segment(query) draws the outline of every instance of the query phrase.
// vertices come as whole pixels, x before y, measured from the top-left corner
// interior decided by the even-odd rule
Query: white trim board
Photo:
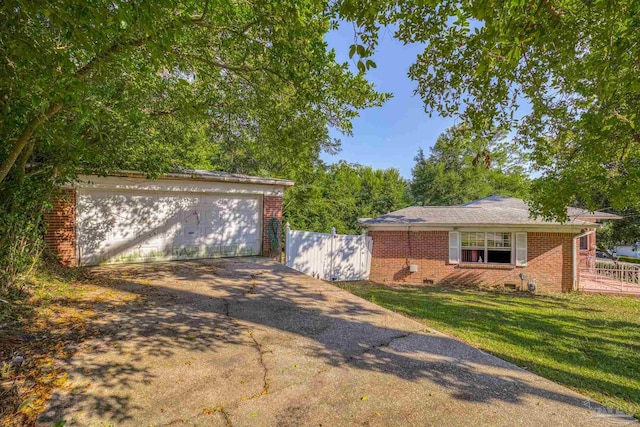
[[[234,193],[260,195],[283,197],[285,186],[279,185],[235,183],[195,180],[160,179],[154,180],[144,178],[122,177],[114,176],[102,177],[87,175],[80,175],[77,182],[69,185],[70,188],[100,190],[131,191],[174,192],[192,192],[213,194],[227,194]]]
[[[485,224],[443,225],[435,226],[415,225],[399,224],[397,225],[390,225],[368,226],[364,227],[369,231],[484,231],[488,232],[493,231],[497,232],[502,231],[544,232],[567,233],[577,233],[585,229],[598,228],[600,224],[595,224],[587,226],[583,225],[523,225],[507,224],[509,225],[491,224]]]

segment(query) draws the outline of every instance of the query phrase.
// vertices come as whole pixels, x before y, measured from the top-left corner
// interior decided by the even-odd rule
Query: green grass
[[[640,299],[625,297],[590,295],[533,295],[516,292],[501,292],[455,287],[393,287],[363,282],[349,282],[338,284],[343,288],[374,303],[419,320],[430,326],[547,378],[565,385],[602,403],[640,418]]]
[[[636,258],[623,256],[621,256],[617,259],[622,262],[623,262],[640,264],[640,258]]]

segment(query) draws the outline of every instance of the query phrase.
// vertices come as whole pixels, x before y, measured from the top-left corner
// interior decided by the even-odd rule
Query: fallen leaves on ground
[[[0,427],[34,426],[38,415],[42,411],[52,391],[57,388],[67,390],[75,394],[86,393],[91,384],[77,385],[70,384],[62,362],[69,359],[75,352],[78,344],[100,334],[99,330],[91,326],[91,322],[96,316],[96,306],[105,301],[116,305],[129,303],[135,298],[131,295],[105,286],[108,279],[88,275],[81,269],[71,271],[55,266],[45,266],[34,272],[23,288],[29,290],[0,296],[6,301],[0,311],[0,323],[4,325],[0,332]]]

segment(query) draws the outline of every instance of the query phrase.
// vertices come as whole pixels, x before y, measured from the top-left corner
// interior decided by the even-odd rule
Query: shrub
[[[625,256],[620,256],[617,261],[631,263],[640,264],[640,258],[629,257]]]
[[[20,286],[25,275],[29,273],[41,255],[44,246],[43,237],[44,226],[43,221],[43,212],[46,207],[51,185],[46,181],[39,181],[24,176],[18,186],[16,182],[8,182],[0,188],[0,197],[3,201],[0,205],[0,290],[5,291],[12,287]]]

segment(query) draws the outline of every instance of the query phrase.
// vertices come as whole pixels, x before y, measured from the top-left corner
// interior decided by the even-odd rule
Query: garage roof
[[[252,176],[240,174],[235,174],[219,171],[215,171],[195,169],[184,169],[168,173],[162,175],[162,178],[169,179],[198,180],[221,182],[246,183],[253,184],[274,185],[278,185],[286,187],[290,187],[294,185],[294,181],[276,178],[262,177]],[[109,175],[114,176],[143,177],[147,177],[147,174],[135,171],[120,171]]]
[[[593,222],[598,218],[597,214],[589,218],[593,221],[584,221],[586,216],[584,210],[568,210],[570,217],[568,222],[563,223],[555,221],[549,221],[539,218],[531,218],[527,204],[523,200],[515,198],[498,196],[491,196],[476,200],[462,205],[450,206],[416,206],[403,209],[374,218],[361,220],[360,224],[365,227],[372,226],[397,225],[445,226],[506,225],[539,226],[582,226],[591,228],[599,226]],[[616,215],[611,215],[611,219],[616,219]]]

